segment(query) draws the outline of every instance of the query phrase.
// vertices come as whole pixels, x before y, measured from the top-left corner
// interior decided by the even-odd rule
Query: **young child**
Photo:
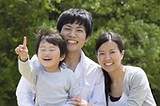
[[[18,55],[19,55],[18,64],[19,70],[22,75],[30,82],[32,83],[35,89],[36,95],[35,104],[41,106],[47,105],[65,106],[72,105],[68,103],[69,99],[73,96],[79,96],[80,94],[77,81],[76,80],[72,71],[67,68],[64,68],[60,67],[60,66],[65,57],[67,53],[67,47],[65,42],[60,35],[57,34],[52,32],[53,31],[48,29],[44,29],[39,31],[37,39],[36,48],[36,52],[40,65],[41,63],[41,68],[37,68],[33,70],[32,66],[34,65],[30,63],[28,59],[28,50],[26,44],[26,37],[24,37],[23,45],[19,45],[15,50]]]

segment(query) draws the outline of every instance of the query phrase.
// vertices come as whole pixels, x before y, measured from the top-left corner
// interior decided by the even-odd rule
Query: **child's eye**
[[[54,49],[50,49],[50,51],[56,51]]]
[[[45,51],[45,49],[40,49],[41,51]]]

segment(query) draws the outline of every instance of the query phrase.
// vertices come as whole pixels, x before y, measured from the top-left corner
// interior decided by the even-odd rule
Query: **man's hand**
[[[23,45],[19,45],[15,50],[16,54],[18,54],[20,58],[21,61],[26,61],[28,58],[28,50],[26,44],[27,46],[27,40],[25,36],[24,35]]]
[[[78,106],[92,106],[92,104],[91,104],[77,96],[73,96],[70,100],[70,104]]]

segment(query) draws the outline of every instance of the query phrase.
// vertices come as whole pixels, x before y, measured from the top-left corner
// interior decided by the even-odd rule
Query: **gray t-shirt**
[[[29,61],[23,62],[19,60],[19,68],[20,72],[26,79],[32,83],[35,89],[36,93],[36,105],[43,106],[43,105],[48,106],[52,105],[57,106],[61,106],[68,105],[66,106],[70,105],[67,103],[70,97],[71,98],[73,96],[79,96],[80,94],[80,93],[77,81],[73,73],[74,72],[67,68],[60,68],[61,72],[56,72],[50,73],[52,72],[46,72],[43,67],[38,67],[38,69],[35,69],[33,70],[31,65],[30,65]]]

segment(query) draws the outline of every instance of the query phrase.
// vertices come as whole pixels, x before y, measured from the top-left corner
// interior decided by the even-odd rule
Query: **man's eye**
[[[84,32],[81,30],[76,30],[79,32]]]
[[[65,28],[65,30],[70,30],[70,28]]]
[[[82,28],[76,30],[79,32],[83,32],[84,30],[85,29],[80,29]]]

